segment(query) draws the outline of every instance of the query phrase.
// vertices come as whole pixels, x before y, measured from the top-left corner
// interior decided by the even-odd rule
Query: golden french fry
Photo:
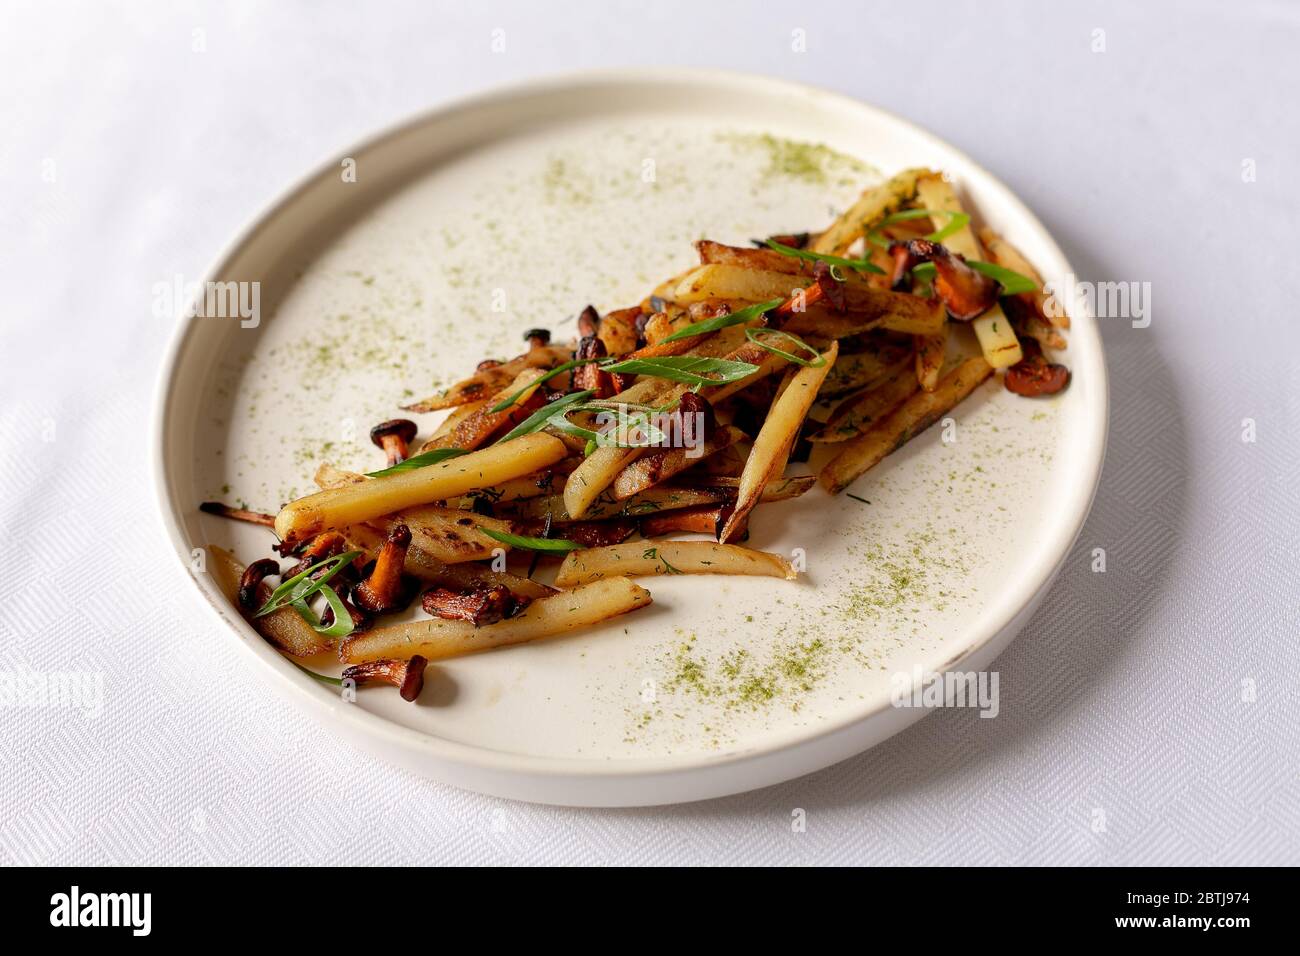
[[[574,519],[588,517],[587,511],[599,495],[607,489],[621,471],[633,462],[646,449],[641,447],[626,448],[608,446],[595,449],[569,476],[564,489],[564,510]],[[733,326],[722,330],[691,350],[690,354],[705,357],[718,357],[723,355],[730,360],[750,362],[759,366],[757,371],[744,379],[724,385],[704,389],[703,394],[712,402],[719,402],[784,364],[785,360],[745,340],[742,326]],[[640,381],[618,396],[618,400],[633,403],[665,405],[680,396],[688,386],[648,377]],[[744,343],[728,350],[737,341]]]
[[[408,659],[417,654],[433,661],[561,635],[645,607],[651,603],[650,593],[627,579],[620,577],[596,582],[534,601],[517,616],[495,623],[475,627],[471,622],[434,619],[376,628],[345,640],[340,650],[343,661],[350,664],[386,658]]]
[[[231,553],[220,547],[209,545],[207,549],[210,558],[209,569],[223,594],[259,634],[282,651],[296,657],[309,657],[329,650],[333,645],[332,639],[317,632],[292,607],[285,607],[260,618],[255,618],[241,607],[238,600],[239,587],[245,568]],[[269,596],[270,588],[264,585],[258,600],[264,600]]]
[[[812,251],[842,256],[855,241],[889,215],[897,211],[916,194],[918,180],[930,172],[922,167],[904,170],[885,182],[867,189],[857,201],[812,242]]]
[[[399,525],[406,525],[411,534],[410,546],[440,564],[451,564],[489,559],[497,548],[509,550],[509,546],[485,533],[484,528],[503,533],[511,533],[514,529],[510,522],[456,508],[434,505],[421,505],[366,522],[372,530],[385,532]],[[366,476],[340,469],[327,463],[317,469],[316,480],[321,488],[328,489],[375,480]],[[376,552],[383,535],[377,535]]]
[[[1024,357],[1013,328],[1007,319],[1000,304],[994,306],[971,323],[985,358],[993,368],[1002,368],[1015,364]],[[936,174],[919,179],[917,186],[917,199],[923,207],[932,211],[965,212],[952,184]],[[969,222],[943,240],[943,245],[949,250],[959,254],[968,260],[984,260],[984,252],[971,226]],[[936,221],[946,221],[948,216],[935,216]]]
[[[846,354],[841,351],[834,366],[823,383],[819,399],[843,395],[880,384],[904,366],[911,366],[915,360],[910,341],[907,345],[888,343],[869,351]]]
[[[865,432],[876,422],[917,391],[919,386],[914,370],[909,366],[900,369],[882,383],[846,400],[838,406],[819,431],[809,436],[809,440],[816,443],[832,443],[846,441]]]
[[[974,357],[967,360],[945,375],[934,392],[918,391],[865,433],[847,443],[838,455],[825,465],[819,476],[820,483],[831,493],[838,493],[888,455],[927,428],[966,397],[992,374],[992,368],[983,357]]]
[[[611,518],[642,517],[650,514],[728,501],[735,498],[740,478],[702,474],[689,477],[690,485],[657,485],[621,502],[613,496],[612,490],[608,489],[595,499],[583,517],[588,520]],[[555,523],[575,520],[567,513],[561,497],[545,497],[516,502],[511,509],[512,514],[521,519],[543,519],[549,515]],[[801,496],[817,482],[813,475],[802,475],[777,479],[764,488],[761,501],[765,503],[787,500]],[[684,473],[679,479],[689,479]]]
[[[927,336],[917,336],[916,341],[915,366],[915,376],[921,388],[926,391],[933,391],[937,385],[946,358],[947,348],[947,327],[939,335]]]
[[[784,330],[800,335],[813,334],[836,339],[880,329],[913,335],[936,334],[941,330],[946,319],[942,304],[936,300],[875,288],[864,280],[850,278],[845,284],[846,311],[840,313],[821,302],[809,304],[801,311],[794,311],[782,326]]]
[[[532,598],[545,597],[556,590],[543,584],[507,571],[494,571],[488,562],[464,562],[448,564],[436,558],[423,548],[420,543],[415,542],[408,548],[403,568],[404,572],[426,582],[441,585],[457,590],[467,590],[481,584],[502,584],[513,592]],[[386,536],[371,525],[353,525],[342,532],[349,549],[363,552],[369,560],[376,558]]]
[[[978,231],[978,235],[991,261],[1028,277],[1037,284],[1038,288],[1035,292],[1020,293],[1017,297],[1031,306],[1041,320],[1057,328],[1067,329],[1071,326],[1069,316],[1051,294],[1044,291],[1041,276],[1019,250],[1005,239],[986,227]]]
[[[716,429],[713,434],[701,439],[697,447],[671,447],[652,449],[638,458],[617,476],[611,486],[615,497],[620,500],[625,500],[697,464],[704,458],[724,449],[745,437],[744,431],[731,426],[724,426]]]
[[[621,309],[609,313],[602,318],[597,333],[598,337],[605,346],[607,354],[611,356],[622,356],[635,350],[637,346],[636,320],[643,314],[639,306],[627,309]]]
[[[809,286],[812,276],[749,268],[729,263],[715,263],[700,266],[687,275],[679,286],[676,295],[679,302],[703,302],[717,300],[757,303],[779,298],[796,298],[793,315],[812,310],[818,303],[799,304],[797,294]],[[842,284],[847,312],[852,313],[858,322],[879,320],[880,326],[893,329],[897,325],[906,326],[895,331],[912,332],[916,321],[934,311],[936,303],[908,294],[879,289],[866,278],[846,270]],[[822,305],[820,311],[831,311]]]
[[[700,257],[701,265],[715,264],[736,266],[744,269],[780,272],[795,276],[808,273],[804,260],[783,254],[771,249],[748,248],[730,246],[708,240],[700,240],[695,245]]]
[[[533,433],[433,465],[386,475],[366,481],[324,490],[289,503],[277,516],[275,530],[280,539],[291,546],[325,530],[336,530],[419,505],[445,500],[544,468],[568,456],[568,450],[564,443],[545,433]]]
[[[540,346],[507,362],[483,370],[457,383],[441,393],[401,407],[405,410],[417,412],[429,412],[481,400],[502,388],[526,368],[552,368],[571,358],[571,349],[561,346]]]
[[[783,474],[790,451],[821,385],[837,358],[839,343],[833,342],[823,356],[826,361],[822,366],[802,366],[772,406],[755,441],[740,480],[736,505],[718,539],[725,543],[738,536],[745,527],[749,514],[758,503],[766,485]]]
[[[488,399],[469,402],[453,407],[448,415],[435,430],[430,439],[421,447],[420,452],[436,447],[433,442],[450,434],[463,422],[471,416],[488,407]]]
[[[557,573],[556,584],[563,589],[606,579],[613,580],[621,577],[678,574],[715,574],[768,576],[794,580],[797,575],[790,563],[779,555],[747,548],[708,541],[628,541],[617,545],[569,552]]]
[[[512,381],[471,414],[467,415],[446,432],[435,436],[424,444],[422,452],[440,448],[456,448],[470,450],[478,448],[495,432],[508,425],[516,425],[530,414],[526,403],[539,386],[535,383],[547,373],[543,368],[525,368]],[[516,396],[512,404],[500,411],[493,410],[511,395]]]

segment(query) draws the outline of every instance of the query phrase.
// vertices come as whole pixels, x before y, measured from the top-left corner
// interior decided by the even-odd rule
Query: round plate
[[[387,690],[361,690],[354,703],[306,675],[259,638],[229,605],[193,555],[208,543],[231,547],[244,562],[270,555],[271,532],[203,515],[196,505],[211,498],[269,511],[309,490],[319,461],[367,472],[383,465],[365,433],[403,404],[463,375],[483,358],[520,352],[522,330],[541,324],[566,339],[581,307],[623,308],[695,261],[690,242],[704,236],[741,245],[752,237],[824,226],[869,184],[906,166],[926,165],[951,173],[979,219],[1010,238],[1048,278],[1072,271],[1045,229],[1008,189],[958,151],[898,118],[839,96],[769,79],[676,69],[588,74],[529,84],[438,109],[333,157],[242,232],[203,280],[259,282],[259,322],[206,316],[182,320],[162,373],[156,408],[155,474],[164,523],[186,572],[275,688],[316,713],[326,725],[388,759],[448,783],[510,798],[577,805],[645,805],[707,798],[759,787],[813,771],[866,749],[924,715],[923,709],[890,705],[894,675],[986,668],[1033,612],[1083,524],[1101,470],[1108,395],[1099,336],[1081,301],[1070,302],[1070,389],[1050,399],[1021,400],[991,380],[953,412],[951,426],[930,428],[834,499],[816,488],[799,500],[760,508],[752,528],[751,546],[803,557],[808,571],[798,580],[668,575],[644,581],[655,597],[649,609],[572,636],[431,666],[425,692],[414,706]],[[417,415],[424,435],[439,419]]]

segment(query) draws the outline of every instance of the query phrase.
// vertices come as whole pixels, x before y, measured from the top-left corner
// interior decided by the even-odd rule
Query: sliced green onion
[[[583,365],[607,361],[609,359],[597,358],[570,360],[550,370],[540,377],[508,396],[489,410],[492,414],[504,411],[516,402],[520,396],[562,373]]]
[[[585,548],[583,544],[565,539],[556,539],[521,536],[484,527],[480,531],[501,542],[520,549],[539,551],[565,552]]]
[[[640,448],[652,446],[663,441],[665,437],[661,430],[650,421],[650,417],[657,412],[653,409],[638,409],[639,415],[624,418],[620,409],[597,403],[589,403],[564,408],[557,411],[548,419],[548,424],[561,432],[581,438],[600,447]],[[645,440],[634,443],[626,443],[619,441],[617,436],[622,429],[616,429],[612,432],[600,432],[577,425],[567,419],[567,415],[576,412],[588,412],[607,413],[612,410],[620,412],[620,423],[623,427],[635,424],[638,428],[644,425]]]
[[[834,267],[838,266],[852,269],[856,271],[878,274],[884,274],[883,270],[870,262],[866,256],[860,259],[851,259],[827,254],[817,253],[788,246],[769,239],[764,241],[768,248],[784,255],[808,261],[817,261],[824,262]]]
[[[671,356],[657,358],[629,359],[607,367],[606,371],[652,376],[693,385],[705,385],[722,384],[746,378],[758,370],[758,366],[748,363],[723,359],[688,356]],[[716,373],[717,377],[709,377],[707,373]]]
[[[764,328],[750,328],[745,330],[746,337],[760,347],[768,351],[781,356],[792,362],[802,366],[819,368],[825,365],[827,360],[819,351],[793,334],[778,329]],[[760,337],[765,335],[790,342],[796,347],[805,350],[815,356],[811,361],[763,342]]]
[[[439,448],[418,454],[385,469],[372,473],[368,473],[369,477],[379,477],[421,468],[441,463],[446,460],[468,454],[467,450],[452,448]]]
[[[328,583],[348,563],[363,553],[353,550],[318,562],[300,573],[281,583],[272,593],[265,604],[255,613],[255,617],[265,616],[287,605],[303,603]],[[314,578],[312,576],[323,569],[321,576]]]
[[[355,625],[342,599],[332,587],[325,585],[319,589],[334,613],[333,623],[327,627],[322,624],[321,619],[312,610],[304,599],[294,600],[290,604],[314,631],[330,637],[345,637],[353,632]]]
[[[573,405],[580,403],[594,394],[594,390],[586,390],[565,395],[536,411],[499,440],[496,445],[540,430],[546,426],[550,417],[558,411]]]
[[[955,233],[969,224],[970,216],[963,212],[948,210],[911,209],[898,212],[886,217],[868,233],[867,238],[871,243],[881,248],[888,248],[889,243],[882,240],[873,238],[889,225],[900,222],[942,215],[950,217],[948,223],[937,231],[928,234],[925,238],[931,241],[939,242]]]
[[[314,629],[325,636],[334,637],[345,637],[353,631],[355,626],[354,622],[342,599],[332,587],[324,586],[321,591],[333,613],[333,622],[328,628],[318,623],[313,625]]]
[[[286,658],[296,667],[301,671],[319,681],[334,686],[343,687],[343,680],[325,675],[320,674],[300,664],[290,658]]]
[[[687,326],[659,341],[665,342],[678,340],[747,322],[782,304],[785,299],[775,299],[767,302],[749,306],[740,310]]]
[[[1038,291],[1039,287],[1032,279],[1021,274],[989,262],[978,260],[967,260],[966,264],[976,271],[997,281],[1003,287],[1002,294],[1007,295]],[[913,275],[921,278],[932,277],[936,271],[933,263],[928,262],[917,265],[912,271]]]
[[[999,282],[1003,288],[1003,294],[1008,295],[1038,291],[1039,285],[1028,277],[990,262],[982,261],[968,261],[968,265],[977,271]]]

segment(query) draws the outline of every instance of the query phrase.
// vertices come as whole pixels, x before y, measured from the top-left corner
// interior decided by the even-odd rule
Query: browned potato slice
[[[488,562],[468,562],[447,564],[435,558],[416,542],[408,549],[403,571],[424,581],[457,590],[466,590],[481,584],[503,585],[513,592],[532,598],[545,597],[556,590],[531,579],[505,571],[494,571]],[[362,551],[370,559],[376,557],[385,535],[368,525],[355,525],[342,532],[349,549]]]
[[[426,451],[442,448],[456,448],[470,450],[480,447],[490,436],[501,428],[517,424],[531,413],[527,403],[537,389],[530,387],[546,374],[544,369],[526,367],[513,380],[476,410],[459,421],[447,432],[437,435],[425,443],[421,450]],[[511,405],[499,412],[492,410],[505,399],[525,388]]]
[[[1033,280],[1039,286],[1035,292],[1021,293],[1017,297],[1031,306],[1042,321],[1062,329],[1068,329],[1070,325],[1069,316],[1052,301],[1052,296],[1042,290],[1043,282],[1041,276],[1017,248],[989,228],[978,230],[978,235],[991,261],[1021,274]]]
[[[636,350],[637,344],[636,320],[643,314],[639,306],[610,312],[601,320],[597,335],[605,346],[607,354],[611,356],[621,356]]]
[[[797,575],[790,563],[779,555],[738,546],[706,541],[633,541],[613,546],[569,552],[555,577],[557,586],[565,588],[618,577],[678,574],[716,574],[778,577],[793,581]]]
[[[607,489],[620,472],[640,456],[645,448],[600,447],[593,451],[570,475],[564,490],[564,510],[574,519],[588,517],[587,511],[599,495]],[[691,350],[689,354],[707,357],[725,357],[731,360],[749,362],[759,366],[758,371],[744,379],[704,390],[703,394],[712,404],[720,401],[785,364],[785,360],[745,339],[743,326],[733,326],[722,330]],[[632,403],[664,405],[678,398],[689,386],[646,377],[618,396],[621,400]]]
[[[884,382],[847,399],[838,406],[819,431],[809,436],[809,440],[816,443],[839,442],[846,441],[866,431],[878,420],[917,391],[918,384],[913,368],[905,366],[899,369]]]
[[[946,357],[947,347],[947,329],[945,324],[944,330],[936,335],[916,337],[915,376],[922,389],[926,391],[933,391],[937,385]]]
[[[931,172],[923,167],[904,170],[885,182],[870,188],[826,230],[812,242],[812,251],[842,256],[855,241],[889,215],[897,211],[916,194],[918,180]]]
[[[433,619],[380,627],[345,640],[340,650],[343,661],[349,664],[381,659],[409,659],[416,654],[433,661],[561,635],[645,607],[651,603],[651,593],[625,578],[618,577],[591,583],[532,602],[517,616],[495,623],[476,627],[468,621]]]
[[[510,522],[455,508],[433,505],[422,505],[372,520],[365,524],[378,531],[387,531],[400,524],[407,525],[412,537],[411,546],[420,550],[439,563],[448,564],[489,559],[496,548],[510,548],[480,530],[486,528],[509,534],[514,530]],[[324,464],[317,470],[316,481],[324,490],[376,479]]]
[[[888,455],[927,428],[966,397],[992,374],[992,368],[983,357],[974,357],[967,360],[945,375],[934,392],[918,391],[865,433],[847,443],[841,452],[825,466],[819,476],[819,481],[830,493],[838,493]]]
[[[585,517],[591,519],[622,517],[642,517],[649,514],[728,501],[735,498],[740,478],[707,475],[691,476],[682,474],[678,484],[654,486],[621,502],[608,489],[593,502]],[[549,514],[554,522],[574,521],[565,510],[562,497],[546,497],[517,502],[511,509],[512,514],[522,519],[544,518]],[[761,501],[765,503],[787,500],[801,496],[817,482],[814,475],[783,477],[771,483],[763,490]],[[690,484],[682,483],[689,478]]]
[[[651,449],[618,474],[611,487],[616,499],[625,500],[699,463],[702,458],[709,456],[746,437],[742,430],[729,426],[718,428],[695,449],[679,447],[672,447]]]
[[[700,240],[695,244],[702,265],[714,264],[735,266],[747,269],[785,273],[791,275],[801,275],[808,273],[807,278],[812,278],[803,260],[792,256],[788,256],[773,250],[730,246],[708,240]]]
[[[790,452],[821,385],[837,358],[838,343],[833,342],[824,354],[825,362],[822,366],[806,366],[799,369],[771,408],[755,441],[740,481],[736,506],[719,537],[721,541],[727,542],[738,536],[746,524],[749,513],[759,503],[763,489],[772,481],[782,476]]]
[[[564,346],[541,346],[509,361],[478,372],[434,396],[401,407],[405,410],[417,412],[429,412],[481,400],[504,387],[526,368],[552,368],[572,358],[572,350]]]
[[[469,402],[453,407],[448,415],[439,425],[433,433],[430,440],[419,450],[424,451],[437,446],[433,445],[433,441],[449,435],[464,421],[489,406],[487,398],[482,400]]]
[[[261,618],[255,618],[241,607],[238,600],[239,587],[245,568],[231,553],[220,547],[209,545],[207,549],[210,559],[210,570],[220,589],[230,602],[263,637],[282,651],[296,657],[309,657],[329,650],[333,645],[332,639],[315,631],[293,608],[285,607]],[[263,585],[258,599],[264,601],[270,596],[270,586]]]
[[[911,366],[914,361],[914,354],[909,340],[907,345],[891,343],[884,343],[867,351],[845,354],[843,343],[838,359],[823,384],[819,398],[834,397],[877,385],[904,366]]]
[[[337,530],[415,506],[450,499],[474,490],[540,470],[568,456],[569,452],[564,443],[545,433],[534,433],[425,467],[386,475],[361,482],[324,490],[289,503],[277,514],[275,531],[284,543],[294,545],[325,530]]]
[[[1004,368],[1019,362],[1023,355],[1014,331],[998,303],[970,323],[980,344],[985,359],[995,368]],[[927,209],[936,211],[963,212],[963,207],[952,185],[936,173],[919,179],[917,186],[919,204]],[[983,260],[984,253],[971,225],[968,223],[942,241],[945,247],[969,260]]]

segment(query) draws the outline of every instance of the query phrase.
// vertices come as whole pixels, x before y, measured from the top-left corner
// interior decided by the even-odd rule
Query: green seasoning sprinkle
[[[857,271],[878,274],[884,274],[882,269],[871,263],[866,256],[860,259],[851,259],[827,254],[817,253],[788,246],[771,239],[763,241],[768,248],[784,255],[808,261],[817,261],[824,262],[832,266],[846,267]]]
[[[390,467],[373,473],[368,473],[370,477],[379,477],[421,468],[441,463],[446,460],[468,454],[466,450],[454,448],[438,448],[416,455]]]
[[[802,366],[820,368],[826,364],[826,358],[813,347],[796,336],[781,330],[766,328],[750,328],[745,330],[746,338],[768,351],[781,356],[792,362]],[[814,357],[810,360],[780,349],[761,340],[763,337],[775,338],[781,341],[791,343],[794,347],[805,350]]]
[[[770,301],[749,306],[741,310],[690,325],[664,338],[661,342],[673,341],[751,321],[764,313],[781,305],[786,300],[778,298]]]
[[[582,544],[570,540],[560,539],[541,538],[516,535],[484,527],[479,529],[490,537],[516,548],[538,551],[565,552],[585,548]]]

